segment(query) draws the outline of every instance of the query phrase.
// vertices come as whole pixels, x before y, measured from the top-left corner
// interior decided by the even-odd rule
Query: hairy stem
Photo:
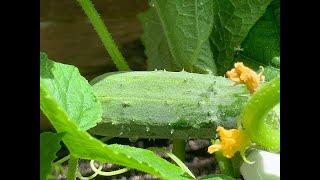
[[[232,164],[231,160],[225,157],[221,151],[219,151],[215,153],[215,159],[217,160],[218,164],[221,174],[224,174],[228,176],[234,177],[234,173]]]
[[[70,155],[69,164],[68,162],[68,167],[67,180],[74,180],[76,179],[76,175],[78,166],[78,158],[74,157],[76,156]]]
[[[119,71],[130,71],[130,69],[121,53],[117,47],[106,27],[104,23],[94,6],[90,0],[77,0],[84,11],[88,17],[90,21],[98,35],[104,46],[108,52]]]

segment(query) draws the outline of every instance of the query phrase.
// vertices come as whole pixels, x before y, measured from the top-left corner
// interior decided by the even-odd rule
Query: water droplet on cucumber
[[[130,106],[129,102],[125,101],[121,104],[123,105],[121,106],[125,108]]]

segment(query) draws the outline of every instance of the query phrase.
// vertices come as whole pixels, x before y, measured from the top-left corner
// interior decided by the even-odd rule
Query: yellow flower
[[[263,68],[261,67],[262,68],[262,72],[258,74],[254,71],[248,67],[244,66],[244,65],[242,62],[238,62],[234,64],[234,68],[229,71],[227,71],[226,76],[237,83],[241,83],[246,84],[247,87],[251,93],[255,92],[258,89],[260,81],[264,81],[264,77],[262,74],[263,72]]]
[[[244,153],[247,147],[251,144],[250,140],[247,136],[242,130],[234,129],[227,130],[220,126],[216,129],[220,137],[220,142],[222,143],[217,143],[212,145],[208,147],[208,153],[212,154],[218,151],[222,150],[224,156],[228,158],[232,158],[237,151],[239,151],[241,155],[244,159],[246,161],[245,156],[244,158]]]

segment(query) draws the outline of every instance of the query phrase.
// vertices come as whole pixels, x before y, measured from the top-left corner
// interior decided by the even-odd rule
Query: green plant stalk
[[[241,175],[240,170],[240,166],[242,165],[243,161],[243,160],[239,152],[237,152],[233,157],[231,160],[232,165],[233,169],[233,173],[235,178],[240,178]]]
[[[88,17],[90,21],[98,35],[104,46],[108,52],[119,71],[130,71],[130,69],[125,60],[112,38],[99,14],[90,0],[77,0],[80,5]]]
[[[76,179],[76,175],[78,166],[78,158],[74,157],[76,156],[70,155],[70,158],[68,163],[68,167],[67,180],[74,180]]]
[[[223,174],[228,176],[235,177],[233,167],[230,159],[226,158],[221,151],[219,151],[215,153],[215,159],[217,160],[218,164],[221,174]]]
[[[173,144],[172,153],[177,157],[183,162],[184,162],[185,158],[185,148],[186,144],[185,140],[179,139],[173,139]]]
[[[70,159],[70,155],[68,155],[64,157],[55,162],[54,164],[61,164]]]
[[[244,132],[247,133],[252,141],[257,144],[262,146],[268,150],[278,152],[280,151],[280,133],[279,129],[275,129],[271,127],[267,124],[265,120],[268,114],[276,105],[280,103],[280,77],[278,77],[260,87],[260,89],[256,92],[253,95],[249,100],[246,105],[239,120],[244,129]]]

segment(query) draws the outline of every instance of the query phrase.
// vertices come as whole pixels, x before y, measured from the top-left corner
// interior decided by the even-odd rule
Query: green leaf
[[[165,179],[190,179],[188,175],[184,176],[183,177],[184,171],[180,168],[159,157],[152,152],[148,150],[141,149],[128,146],[113,144],[115,145],[107,145],[96,139],[79,127],[66,110],[59,102],[59,96],[55,96],[56,92],[56,89],[50,87],[43,78],[43,75],[52,74],[51,70],[55,72],[55,68],[47,68],[48,72],[41,70],[40,87],[40,107],[51,123],[58,132],[67,132],[63,139],[64,142],[72,155],[79,158],[86,159],[93,159],[102,162],[109,162],[143,171]],[[64,76],[70,76],[71,71],[64,70],[64,68],[68,69],[69,65],[58,64],[62,71],[65,72]],[[62,77],[56,76],[52,77],[52,81],[58,80]],[[56,67],[56,63],[52,62],[51,66]],[[78,74],[74,80],[79,79]]]
[[[60,143],[64,134],[65,133],[57,133],[45,132],[40,134],[40,179],[42,180],[46,180],[46,177],[50,174],[52,167],[52,161],[56,158],[56,154],[59,150],[61,148]]]
[[[261,66],[265,66],[265,72],[266,80],[268,81],[276,77],[280,72],[280,28],[280,0],[274,0],[268,7],[265,13],[250,31],[248,35],[242,44],[243,51],[239,55],[236,59],[243,62],[252,68],[256,70]]]
[[[215,75],[217,74],[217,69],[211,49],[209,40],[207,40],[202,46],[202,48],[198,57],[198,59],[196,63],[194,64],[193,68],[193,72],[201,73],[205,74],[209,73]]]
[[[148,173],[168,179],[172,178],[177,179],[182,178],[183,171],[176,166],[157,156],[153,153],[151,151],[128,146],[113,144],[115,145],[107,145],[96,139],[86,132],[78,128],[74,122],[70,119],[63,109],[59,106],[54,98],[45,86],[40,79],[40,86],[41,110],[44,112],[58,132],[67,132],[63,140],[71,153],[75,156],[84,159],[94,159],[103,162],[108,162],[117,164],[147,172]]]
[[[179,68],[173,63],[172,54],[171,56],[169,49],[165,36],[161,29],[161,25],[158,18],[156,12],[155,14],[155,9],[149,9],[149,10],[143,13],[139,14],[139,18],[143,23],[144,29],[144,33],[141,38],[142,41],[145,47],[145,53],[147,56],[148,70],[161,69],[174,70]]]
[[[41,81],[48,89],[53,94],[51,94],[56,100],[59,106],[64,109],[70,118],[83,130],[87,130],[93,127],[102,120],[102,110],[100,102],[98,102],[95,96],[92,88],[86,79],[80,75],[79,70],[75,67],[71,65],[66,65],[49,60],[46,54],[40,52],[40,77]]]
[[[218,70],[218,74],[224,74],[228,70],[232,68],[234,60],[234,56],[236,52],[235,49],[241,46],[242,41],[246,38],[247,34],[256,22],[264,13],[271,0],[247,0],[237,1],[229,0],[223,1],[217,0],[213,0],[214,14],[214,24],[212,32],[210,37],[211,47]]]
[[[173,71],[185,69],[190,70],[197,60],[203,44],[205,43],[210,35],[213,23],[212,18],[213,13],[212,10],[212,0],[183,1],[160,0],[162,1],[152,1],[150,9],[146,12],[139,15],[140,20],[143,24],[144,29],[144,33],[142,37],[146,49],[145,52],[148,58],[148,70],[161,69],[165,69]]]
[[[236,180],[235,178],[221,174],[214,174],[216,175],[212,175],[204,176],[198,179],[201,180]]]
[[[168,156],[181,168],[192,177],[195,179],[197,178],[193,175],[193,174],[188,168],[176,155],[169,151],[165,148],[154,147],[151,147],[147,149],[154,151],[152,152],[159,152],[163,153]]]

